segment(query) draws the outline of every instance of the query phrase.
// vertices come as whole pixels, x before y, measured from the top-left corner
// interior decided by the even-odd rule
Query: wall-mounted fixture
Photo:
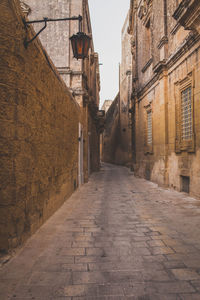
[[[26,26],[30,24],[40,23],[44,23],[44,25],[41,29],[31,40],[27,40],[27,38],[25,38],[24,43],[25,48],[27,48],[30,43],[34,41],[39,34],[47,27],[47,23],[50,22],[77,20],[79,21],[79,32],[71,37],[70,37],[73,53],[75,58],[79,59],[83,59],[87,57],[90,46],[91,37],[82,32],[82,16],[79,15],[78,17],[65,18],[55,19],[44,18],[43,20],[39,20],[29,21],[24,20],[25,27]]]

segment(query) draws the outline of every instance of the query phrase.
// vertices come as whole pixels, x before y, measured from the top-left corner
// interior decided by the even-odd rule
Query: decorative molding
[[[145,94],[147,90],[151,88],[152,85],[156,83],[159,79],[160,74],[165,70],[170,68],[186,53],[199,41],[200,41],[200,36],[192,33],[190,33],[185,41],[179,49],[172,55],[170,57],[167,61],[164,60],[159,62],[153,69],[155,74],[146,84],[139,89],[137,91],[137,98],[139,99]],[[137,77],[136,80],[137,82]]]
[[[156,73],[160,73],[164,70],[166,69],[166,60],[161,60],[163,61],[159,61],[153,68],[153,71]]]
[[[137,91],[137,97],[140,102],[141,97],[146,93],[146,91],[150,89],[152,85],[156,83],[159,79],[159,74],[155,74],[147,83],[138,90]]]
[[[170,56],[167,61],[167,67],[169,68],[174,64],[186,53],[200,40],[200,35],[197,35],[191,32],[190,32],[182,44],[177,50],[177,51]]]
[[[170,33],[173,35],[175,35],[177,31],[178,31],[181,26],[178,22],[173,28]]]
[[[24,14],[27,16],[31,13],[31,8],[24,2],[20,0],[20,5]]]
[[[160,49],[166,44],[168,44],[168,37],[167,36],[163,36],[157,46],[158,49]]]
[[[200,35],[200,1],[198,0],[182,0],[179,5],[175,11],[173,15],[174,19],[187,30],[192,30],[198,32]]]
[[[145,72],[149,67],[152,63],[153,61],[153,59],[152,56],[142,69],[142,71],[141,69],[142,73],[146,73]]]
[[[148,23],[152,9],[152,0],[143,0],[139,8],[138,13],[138,17],[143,21],[143,25],[145,25],[145,27],[147,23]]]

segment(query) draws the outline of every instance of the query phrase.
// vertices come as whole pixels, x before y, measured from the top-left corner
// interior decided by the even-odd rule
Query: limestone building
[[[105,111],[106,114],[108,110],[112,103],[112,100],[105,100],[103,104],[101,109]]]
[[[91,39],[91,47],[89,51],[89,56],[84,61],[80,60],[76,60],[73,56],[72,49],[69,40],[71,36],[79,31],[79,26],[78,21],[49,22],[47,27],[39,36],[40,40],[64,81],[79,105],[81,110],[80,134],[81,152],[83,157],[79,159],[83,166],[80,166],[79,183],[82,183],[88,180],[89,172],[99,169],[99,138],[98,115],[100,83],[99,70],[98,54],[94,52],[93,39]],[[82,31],[92,38],[92,32],[88,2],[87,0],[46,0],[42,1],[34,0],[21,0],[23,10],[27,16],[28,20],[39,20],[47,17],[52,19],[61,18],[68,18],[81,15],[83,17],[82,26]],[[38,32],[41,28],[42,24],[34,24],[35,31]]]
[[[120,102],[119,116],[120,130],[120,143],[119,148],[120,146],[119,160],[120,164],[129,165],[131,164],[132,154],[131,155],[132,150],[131,135],[131,116],[129,112],[131,105],[132,80],[132,65],[131,42],[131,37],[128,32],[129,20],[129,14],[128,12],[121,34],[121,53],[120,76],[119,80],[120,84],[120,88],[119,92]]]
[[[132,37],[131,43],[133,60],[132,67],[132,108],[133,154],[133,166],[136,174],[163,185],[171,187],[179,191],[188,192],[200,198],[200,100],[200,0],[182,0],[177,1],[171,0],[131,0],[129,22],[129,32]]]
[[[104,132],[102,136],[102,160],[107,162],[130,166],[132,161],[132,141],[131,137],[132,133],[132,129],[131,124],[132,124],[131,115],[129,111],[131,108],[132,77],[132,65],[131,42],[131,37],[128,32],[129,22],[129,15],[128,13],[125,22],[121,32],[121,60],[119,72],[119,92],[109,108],[106,113],[105,124],[105,128]]]

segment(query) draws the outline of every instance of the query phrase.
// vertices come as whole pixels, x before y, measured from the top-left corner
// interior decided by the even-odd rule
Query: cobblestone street
[[[100,172],[92,175],[89,182],[81,187],[41,228],[9,262],[4,264],[0,270],[0,299],[67,299],[89,299],[106,299],[171,300],[179,299],[186,300],[200,300],[200,201],[192,198],[183,193],[160,188],[155,184],[145,180],[136,178],[127,168],[104,164]]]

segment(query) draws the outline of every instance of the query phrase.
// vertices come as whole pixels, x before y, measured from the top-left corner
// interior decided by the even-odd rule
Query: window
[[[177,81],[175,84],[175,97],[176,129],[175,147],[176,153],[180,153],[181,151],[194,152],[195,150],[195,136],[194,131],[193,100],[193,93],[194,85],[193,72],[191,72],[182,80]]]
[[[152,111],[148,111],[147,114],[147,143],[148,145],[152,145]]]
[[[151,101],[146,105],[144,107],[144,124],[145,128],[144,141],[144,148],[145,154],[152,154],[153,152],[153,114],[152,105],[152,101]]]
[[[191,87],[189,87],[187,88],[181,92],[181,139],[184,140],[191,140],[192,138],[193,131],[192,128],[192,102]]]

